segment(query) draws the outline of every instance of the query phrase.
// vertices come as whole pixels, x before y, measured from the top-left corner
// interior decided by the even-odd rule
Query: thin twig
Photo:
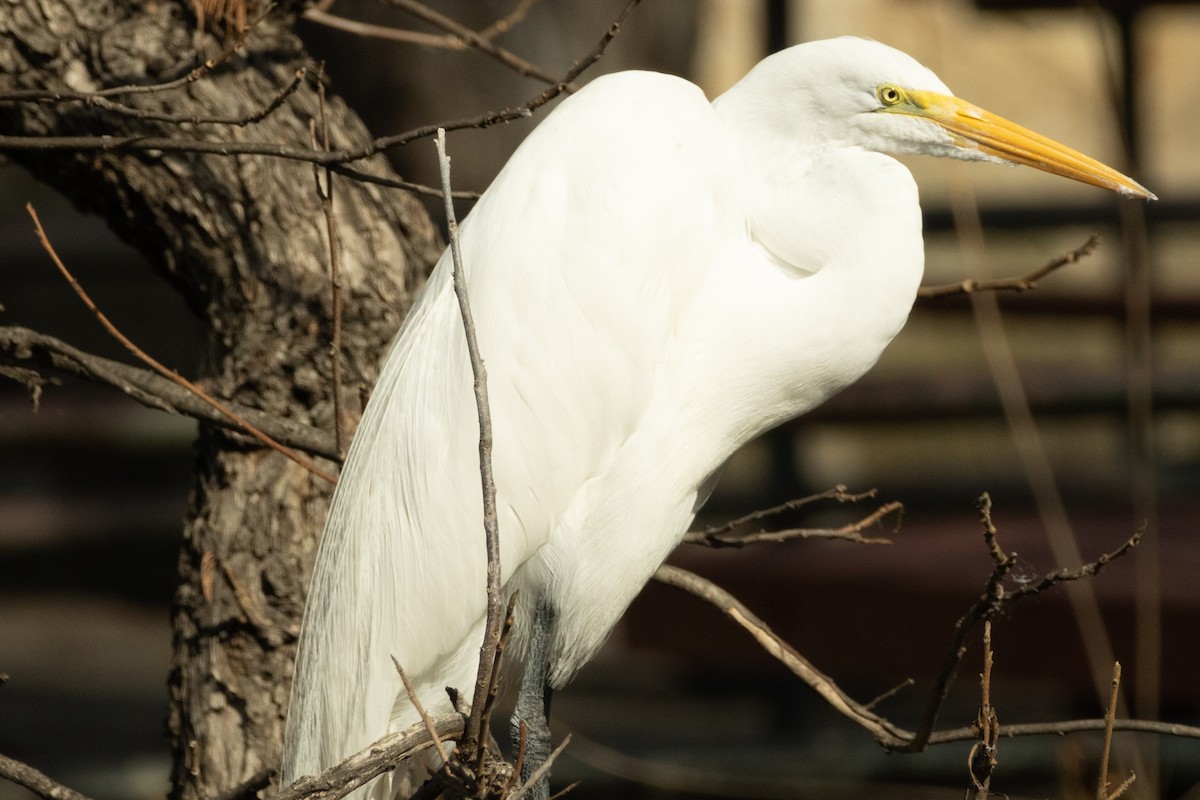
[[[518,738],[516,756],[513,767],[512,780],[514,783],[519,778],[524,767],[524,761],[527,749],[528,726],[525,718],[518,721]]]
[[[1051,273],[1065,266],[1075,263],[1093,252],[1098,244],[1100,236],[1094,232],[1082,245],[1050,261],[1045,265],[1022,276],[998,279],[984,280],[970,279],[957,283],[923,287],[918,290],[918,298],[928,299],[990,291],[1005,291],[1022,292],[1036,288],[1037,282]]]
[[[1007,335],[996,293],[986,292],[969,295],[984,354],[1022,470],[1034,498],[1047,543],[1058,567],[1084,563],[1079,542],[1056,479],[1055,471],[1034,415],[1021,373]],[[1106,697],[1109,670],[1115,658],[1112,644],[1093,585],[1077,581],[1065,591],[1083,641],[1090,675],[1098,698]],[[964,259],[971,271],[981,273],[986,269],[986,243],[974,191],[957,173],[950,192],[952,212]],[[1134,752],[1134,764],[1140,764],[1140,757]]]
[[[337,30],[366,38],[372,38],[401,43],[455,50],[465,50],[466,46],[461,39],[443,34],[433,34],[356,20],[330,13],[314,6],[305,10],[301,16],[307,21]]]
[[[1107,800],[1115,800],[1123,795],[1130,787],[1136,779],[1135,773],[1131,771],[1128,775],[1116,789],[1112,793],[1108,795]]]
[[[452,19],[414,0],[383,0],[388,4],[402,9],[412,15],[447,32],[462,41],[464,45],[476,49],[523,76],[532,77],[552,85],[557,83],[558,79],[535,65],[496,44],[488,38]],[[576,87],[568,86],[567,92],[575,91]]]
[[[213,796],[210,800],[258,800],[260,792],[270,787],[277,776],[277,771],[272,768],[264,768],[237,784]]]
[[[1097,800],[1113,800],[1123,794],[1136,778],[1132,771],[1123,783],[1110,795],[1108,791],[1108,781],[1109,763],[1114,726],[1118,704],[1118,698],[1121,676],[1121,667],[1119,662],[1114,662],[1112,677],[1111,692],[1107,706],[1105,717],[1105,726],[1097,789]]]
[[[502,625],[501,571],[495,483],[492,468],[492,430],[487,388],[487,374],[479,349],[473,317],[471,312],[454,208],[450,193],[450,160],[445,149],[445,132],[439,129],[435,140],[442,186],[445,194],[444,207],[448,227],[453,270],[453,286],[458,302],[473,379],[473,386],[479,426],[479,457],[487,567],[486,573],[487,605],[486,623],[466,740],[467,747],[478,747],[478,760],[481,767],[484,752],[482,723],[485,700],[492,682],[492,673]]]
[[[875,697],[863,705],[864,708],[872,710],[882,703],[903,691],[914,686],[916,682],[913,678],[907,678],[900,683]]]
[[[799,498],[794,498],[778,505],[763,509],[756,510],[718,525],[710,526],[700,531],[688,533],[687,537],[711,537],[729,533],[740,527],[784,514],[824,500],[835,500],[840,503],[855,503],[865,499],[873,499],[878,492],[874,489],[859,493],[852,493],[843,485],[838,485],[832,488],[819,493]],[[684,541],[691,541],[686,537]]]
[[[309,459],[274,440],[199,387],[166,367],[143,351],[123,334],[100,310],[61,260],[49,240],[33,206],[30,202],[26,208],[34,222],[41,243],[60,272],[66,279],[76,293],[104,328],[132,354],[164,377],[178,384],[210,405],[232,421],[243,431],[303,467],[311,473],[331,483],[336,483],[336,477],[322,469]]]
[[[422,195],[441,199],[443,195],[441,189],[397,178],[377,175],[355,169],[344,164],[335,164],[326,164],[326,168],[340,175],[365,183],[400,189]],[[465,190],[454,190],[451,195],[455,199],[477,200],[481,196],[480,192]]]
[[[491,40],[507,32],[524,20],[526,15],[539,0],[520,0],[511,12],[477,33],[482,37]]]
[[[235,47],[227,46],[218,55],[206,60],[180,77],[154,84],[133,84],[90,91],[77,91],[61,89],[36,89],[14,90],[0,93],[0,104],[34,102],[46,103],[91,102],[95,99],[156,93],[182,88],[198,80],[222,63],[235,51]]]
[[[984,623],[983,644],[984,655],[983,668],[980,678],[981,700],[975,724],[978,739],[973,746],[968,757],[968,770],[976,800],[987,800],[990,793],[990,780],[997,762],[996,756],[999,725],[996,713],[990,701],[990,689],[993,660],[993,653],[991,645],[991,621]]]
[[[443,763],[448,762],[448,754],[430,718],[413,687],[408,677],[396,657],[392,654],[391,659],[406,691],[409,700],[419,715],[421,720],[429,734],[436,750]]]
[[[602,56],[606,48],[619,33],[624,20],[640,0],[630,0],[592,51],[574,65],[559,81],[520,105],[467,118],[422,126],[397,134],[378,138],[359,148],[330,151],[295,147],[273,142],[240,142],[131,135],[111,136],[22,136],[0,135],[0,151],[41,151],[70,150],[87,152],[138,151],[180,152],[226,156],[255,155],[314,163],[323,166],[359,161],[419,139],[435,136],[438,130],[482,129],[532,115],[537,110],[568,90],[571,83]]]
[[[449,34],[433,34],[355,20],[332,14],[319,5],[305,10],[301,17],[311,22],[367,38],[375,38],[402,43],[460,51],[466,50],[469,45],[463,37]],[[487,28],[475,33],[483,40],[491,40],[510,29],[522,20],[536,0],[522,0],[514,11],[493,23]]]
[[[761,530],[745,533],[730,532],[710,533],[706,531],[690,532],[684,536],[684,542],[720,548],[725,547],[737,548],[760,543],[776,543],[799,539],[837,539],[863,544],[891,544],[891,540],[883,537],[868,537],[863,535],[862,531],[877,524],[885,517],[893,513],[903,511],[903,503],[892,501],[878,508],[858,521],[836,528],[791,528],[776,530]]]
[[[1137,545],[1142,532],[1137,532],[1119,547],[1078,568],[1058,570],[1009,591],[1002,585],[1016,564],[1016,554],[1004,552],[995,540],[996,531],[991,518],[991,497],[986,493],[978,500],[984,536],[994,565],[981,596],[956,623],[951,644],[912,740],[902,748],[902,752],[919,752],[928,744],[939,712],[967,649],[967,637],[976,624],[993,618],[1019,600],[1038,594],[1061,583],[1070,583],[1095,575],[1113,560],[1126,554]]]
[[[258,110],[239,116],[201,116],[197,114],[173,114],[132,107],[95,95],[82,98],[87,105],[116,113],[138,120],[177,124],[184,123],[195,125],[205,124],[244,127],[260,122],[280,108],[284,103],[300,86],[307,73],[306,67],[300,67],[295,72],[292,80],[271,99],[268,103]]]
[[[0,754],[0,777],[25,788],[36,795],[47,800],[90,800],[90,798],[56,781],[29,765]]]
[[[303,777],[273,796],[272,800],[338,800],[379,776],[395,768],[414,754],[431,745],[430,733],[421,721],[403,730],[387,735],[317,775]],[[465,725],[461,714],[451,713],[431,718],[430,725],[442,740],[457,737]]]
[[[502,625],[494,654],[490,674],[490,681],[481,714],[480,730],[488,733],[491,729],[491,718],[499,693],[501,670],[501,666],[515,617],[515,607],[518,597],[518,592],[513,592],[509,597],[506,606]],[[520,775],[519,769],[513,774]]]
[[[851,698],[830,678],[819,670],[772,630],[746,606],[724,589],[696,574],[672,565],[663,564],[653,575],[655,580],[688,592],[709,602],[749,633],[769,653],[816,691],[832,706],[841,713],[870,731],[876,738],[894,745],[900,745],[907,741],[910,734]]]
[[[1074,733],[1103,732],[1107,724],[1105,719],[1097,718],[1040,723],[1022,723],[1001,725],[997,734],[1003,738],[1013,738],[1035,736],[1057,736]],[[1153,720],[1127,719],[1117,719],[1113,726],[1114,732],[1133,732],[1200,740],[1200,727]],[[973,725],[939,731],[929,736],[927,744],[931,746],[956,742],[970,741],[978,737]]]
[[[506,800],[519,800],[548,773],[553,764],[569,744],[571,740],[571,735],[567,734],[562,741],[537,768],[520,787],[507,796]]]
[[[915,733],[905,730],[872,711],[876,701],[866,705],[857,702],[771,630],[744,605],[725,590],[694,574],[670,565],[663,565],[654,575],[655,579],[697,595],[716,606],[750,633],[766,651],[791,670],[837,710],[867,730],[887,749],[902,752],[919,752],[934,743],[977,739],[977,726],[933,734],[933,728],[939,711],[967,648],[967,636],[978,622],[986,622],[1018,600],[1043,591],[1059,583],[1077,580],[1094,575],[1104,566],[1136,546],[1137,533],[1118,548],[1074,570],[1059,570],[1029,584],[1007,592],[1003,584],[1016,563],[1016,555],[1003,552],[996,540],[996,530],[991,521],[990,498],[985,494],[979,501],[985,539],[994,567],[981,597],[956,624],[951,647]],[[998,735],[1028,735],[1068,731],[1070,727],[1000,726]],[[1148,730],[1163,733],[1177,733],[1183,728],[1139,721]],[[1075,722],[1079,730],[1096,729],[1090,721]],[[1200,729],[1191,729],[1181,735],[1200,736]]]
[[[148,408],[191,417],[233,431],[242,432],[243,428],[185,387],[152,371],[84,352],[54,337],[18,326],[0,326],[0,362],[15,364],[33,364],[38,368],[86,378],[117,389]],[[257,409],[242,407],[228,400],[221,400],[222,404],[234,410],[236,418],[243,419],[272,438],[292,448],[335,461],[338,457],[332,435],[315,427]],[[3,375],[28,383],[32,378],[28,375]],[[50,382],[38,376],[37,381],[43,384]]]
[[[342,323],[341,282],[338,251],[338,236],[334,208],[334,190],[333,175],[329,166],[324,169],[325,180],[323,186],[320,177],[319,168],[314,165],[313,170],[316,191],[321,202],[328,243],[331,298],[331,333],[330,350],[334,415],[334,433],[337,452],[340,460],[344,460],[346,445],[344,433],[341,343]],[[319,119],[322,136],[321,147],[327,151],[331,148],[325,98],[324,82],[318,75],[317,88]]]

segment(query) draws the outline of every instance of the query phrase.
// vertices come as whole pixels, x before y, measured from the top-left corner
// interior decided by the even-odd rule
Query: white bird
[[[1115,170],[954,97],[933,73],[902,52],[870,40],[842,38],[799,45],[770,56],[714,103],[681,77],[629,71],[598,78],[550,113],[514,154],[461,226],[462,256],[491,398],[502,573],[506,593],[521,590],[517,629],[527,642],[533,607],[548,610],[548,686],[560,688],[595,654],[630,602],[684,535],[725,460],[746,441],[813,408],[866,373],[906,320],[922,275],[924,257],[917,189],[909,171],[888,153],[1025,164],[1136,197],[1154,196]],[[476,416],[468,357],[447,254],[441,259],[391,347],[342,472],[317,558],[299,647],[285,747],[282,783],[317,772],[418,719],[393,666],[395,656],[431,713],[448,712],[447,685],[471,695],[485,617],[485,567]],[[359,794],[389,797],[391,775]]]

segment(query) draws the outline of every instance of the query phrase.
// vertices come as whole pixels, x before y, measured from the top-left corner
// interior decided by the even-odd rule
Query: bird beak
[[[952,134],[958,144],[1007,161],[1028,166],[1120,193],[1125,196],[1157,200],[1155,195],[1125,175],[1081,153],[958,98],[928,91],[906,90],[909,104],[892,110],[926,118],[938,124]]]

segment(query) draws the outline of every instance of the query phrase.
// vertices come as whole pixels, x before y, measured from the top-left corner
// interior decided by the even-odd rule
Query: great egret
[[[561,688],[597,650],[632,599],[681,539],[727,457],[751,438],[814,407],[867,372],[907,319],[924,266],[917,188],[908,170],[886,152],[1024,164],[1136,197],[1153,198],[1143,187],[1107,166],[954,97],[933,73],[903,53],[869,40],[844,38],[799,45],[770,56],[711,105],[691,82],[660,74],[632,71],[598,78],[552,112],[521,145],[461,226],[461,245],[480,346],[489,376],[503,580],[507,591],[520,590],[515,651],[525,650],[534,608],[545,625],[547,687]],[[477,453],[478,428],[467,353],[447,255],[439,262],[391,348],[341,475],[316,562],[296,664],[282,781],[312,774],[417,719],[390,659],[406,668],[425,707],[448,712],[447,685],[471,692],[485,617],[485,566]],[[386,798],[390,777],[368,790]]]

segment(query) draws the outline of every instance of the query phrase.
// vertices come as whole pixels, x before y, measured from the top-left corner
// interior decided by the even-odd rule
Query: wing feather
[[[598,79],[557,108],[525,141],[461,226],[461,238],[470,298],[489,380],[503,571],[506,580],[548,541],[586,485],[602,477],[622,445],[633,435],[656,389],[656,375],[696,281],[715,254],[690,232],[737,226],[722,194],[725,139],[717,118],[698,88],[680,79],[651,73],[622,73]],[[434,710],[446,707],[444,685],[470,690],[485,603],[482,510],[477,455],[478,426],[461,323],[450,280],[450,258],[443,256],[391,348],[341,476],[317,559],[298,656],[287,736],[284,781],[317,771],[415,719],[390,664],[394,655],[417,681],[424,702]]]

